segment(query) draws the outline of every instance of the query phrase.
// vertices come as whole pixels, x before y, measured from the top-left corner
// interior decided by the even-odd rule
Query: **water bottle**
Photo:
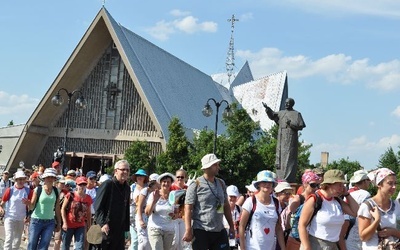
[[[191,242],[189,242],[183,241],[182,245],[182,249],[185,250],[192,250]]]

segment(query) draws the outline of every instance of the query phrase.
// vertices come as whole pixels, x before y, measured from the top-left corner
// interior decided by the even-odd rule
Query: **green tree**
[[[262,158],[258,151],[255,141],[256,132],[259,131],[259,124],[252,120],[244,109],[239,109],[236,103],[231,104],[232,116],[224,118],[223,121],[226,127],[226,134],[219,136],[217,155],[223,159],[222,166],[220,173],[228,185],[229,184],[235,184],[239,189],[244,190],[246,185],[251,182],[259,171],[266,168]]]
[[[363,168],[358,161],[350,161],[349,158],[343,159],[345,158],[341,158],[341,159],[333,161],[334,162],[330,163],[326,166],[326,170],[334,169],[338,169],[342,171],[343,171],[344,174],[347,175],[347,180],[348,180],[352,177],[354,172]]]
[[[391,169],[393,172],[397,173],[399,172],[400,160],[400,156],[399,158],[400,152],[399,150],[396,155],[392,147],[389,147],[385,152],[385,153],[380,156],[379,163],[380,167],[383,167]]]
[[[140,141],[138,140],[133,142],[125,152],[124,157],[130,164],[131,173],[135,173],[139,168],[144,169],[147,173],[151,173],[155,171],[154,163],[154,159],[150,156],[150,148],[148,142],[144,141]]]
[[[380,156],[379,163],[379,167],[383,167],[391,169],[392,171],[396,173],[396,176],[398,180],[400,177],[399,169],[400,165],[400,149],[396,154],[391,146]],[[396,184],[396,191],[392,198],[396,198],[398,193],[400,190],[400,186]]]
[[[14,124],[13,120],[11,120],[8,124],[7,126],[13,126]]]
[[[180,169],[181,167],[188,171],[189,161],[189,152],[190,144],[185,134],[185,129],[180,121],[177,117],[173,117],[168,127],[170,137],[166,146],[166,151],[160,154],[157,158],[157,173],[169,172],[174,174],[176,170]]]

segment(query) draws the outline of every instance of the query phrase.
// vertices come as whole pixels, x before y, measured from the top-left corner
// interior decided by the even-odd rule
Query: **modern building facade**
[[[107,10],[103,7],[96,16],[79,43],[23,128],[18,141],[7,162],[7,169],[15,171],[20,161],[24,161],[26,166],[42,163],[46,166],[51,166],[54,153],[63,143],[68,126],[68,138],[66,146],[66,163],[69,168],[83,168],[84,173],[90,170],[98,171],[101,166],[108,166],[117,158],[122,158],[125,151],[135,139],[149,142],[152,155],[157,155],[165,149],[169,137],[168,126],[172,117],[178,117],[186,129],[190,138],[191,131],[207,128],[213,128],[214,120],[205,117],[200,113],[208,98],[219,100],[224,99],[231,102],[237,99],[232,87],[238,88],[243,84],[251,82],[246,86],[267,84],[265,80],[255,81],[247,62],[238,73],[229,90],[214,81],[211,77],[134,33],[116,22]],[[65,99],[69,99],[61,89],[71,92],[77,90],[84,96],[87,102],[86,109],[80,110],[73,105],[77,96],[72,96],[69,113],[66,104],[56,108],[51,101],[58,92]],[[260,100],[266,102],[278,111],[287,95],[287,86],[286,71],[281,76],[278,95],[272,103],[265,91]],[[218,132],[223,133],[225,129],[222,124]]]

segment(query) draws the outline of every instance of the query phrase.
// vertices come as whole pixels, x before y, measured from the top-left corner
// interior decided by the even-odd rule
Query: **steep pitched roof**
[[[277,111],[282,109],[284,100],[288,97],[287,75],[286,71],[277,73],[234,87],[233,90],[234,96],[254,121],[260,122],[260,127],[264,130],[270,129],[275,123],[269,119],[266,114],[262,102],[265,102],[272,110]]]
[[[224,99],[211,77],[171,54],[160,48],[119,24],[111,16],[106,9],[103,9],[104,15],[110,22],[112,29],[116,36],[115,42],[120,53],[125,55],[128,60],[126,64],[127,68],[131,70],[138,82],[134,81],[136,88],[141,88],[145,97],[150,104],[151,109],[159,124],[166,139],[168,140],[168,126],[171,118],[175,116],[179,117],[184,126],[188,128],[201,129],[207,126],[212,128],[214,123],[213,119],[204,117],[201,112],[208,98],[213,98],[218,101]],[[222,125],[219,132],[223,132],[224,129]]]

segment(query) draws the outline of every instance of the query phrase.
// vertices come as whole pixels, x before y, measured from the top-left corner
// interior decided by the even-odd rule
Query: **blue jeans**
[[[71,244],[72,238],[73,236],[75,240],[74,247],[75,250],[83,250],[84,248],[84,242],[85,236],[84,238],[85,232],[85,227],[79,227],[77,228],[68,228],[67,231],[62,231],[62,250],[69,250]]]
[[[53,219],[47,219],[49,220],[31,218],[29,229],[29,237],[28,250],[46,250],[49,248],[50,240],[51,242],[53,232],[55,228],[55,220]]]
[[[131,250],[138,250],[138,237],[136,229],[134,225],[135,224],[131,225],[130,226],[130,230],[131,244],[129,248]]]

